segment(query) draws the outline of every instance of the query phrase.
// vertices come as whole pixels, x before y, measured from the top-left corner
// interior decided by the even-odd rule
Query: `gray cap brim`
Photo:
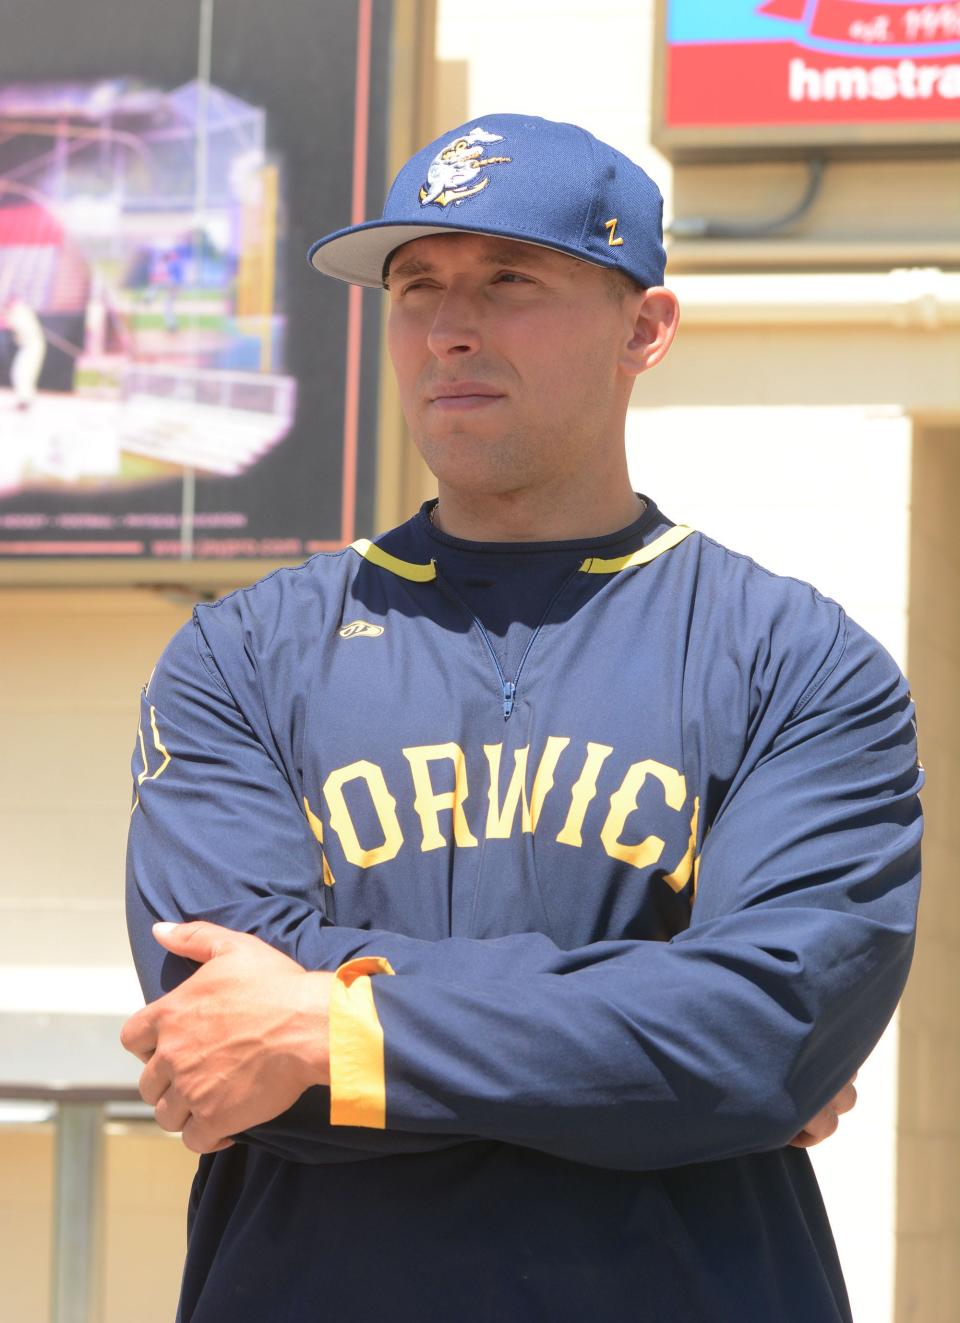
[[[312,266],[322,273],[343,281],[373,288],[382,288],[384,266],[390,254],[404,244],[418,238],[451,232],[452,226],[430,226],[373,221],[359,227],[351,227],[320,239],[309,250],[308,257]]]
[[[372,288],[383,288],[384,267],[389,257],[398,247],[421,237],[454,233],[487,235],[509,239],[569,255],[592,265],[606,265],[599,261],[594,262],[591,255],[568,245],[544,243],[528,235],[504,228],[489,226],[455,226],[448,224],[432,226],[376,220],[336,232],[317,241],[308,251],[308,260],[316,270],[339,280]]]

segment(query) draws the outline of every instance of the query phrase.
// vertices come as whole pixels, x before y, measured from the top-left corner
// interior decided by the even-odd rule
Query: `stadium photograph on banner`
[[[130,485],[176,476],[186,468],[211,475],[234,476],[252,466],[290,431],[297,383],[283,372],[285,323],[277,286],[276,255],[281,218],[280,163],[266,156],[266,113],[219,88],[193,82],[169,91],[118,78],[90,83],[28,83],[0,87],[0,305],[4,338],[0,394],[4,438],[0,453],[0,490],[92,484]]]
[[[351,540],[372,515],[375,447],[359,444],[377,428],[380,329],[378,293],[364,300],[307,279],[306,251],[314,235],[380,198],[384,184],[390,0],[332,0],[319,11],[312,0],[287,0],[281,26],[253,0],[171,0],[160,27],[148,0],[87,0],[82,10],[65,12],[60,0],[29,0],[0,45],[0,562],[92,558],[218,561],[301,557]]]

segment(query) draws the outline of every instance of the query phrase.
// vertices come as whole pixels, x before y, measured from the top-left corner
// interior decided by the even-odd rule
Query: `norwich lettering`
[[[580,775],[572,790],[570,808],[565,822],[556,839],[560,843],[578,847],[582,847],[582,828],[588,806],[597,794],[596,782],[602,765],[613,752],[613,747],[587,742],[587,757]]]
[[[330,774],[324,783],[323,796],[328,805],[330,826],[339,836],[344,854],[348,861],[363,869],[394,859],[403,845],[403,837],[396,811],[396,801],[389,793],[383,772],[379,766],[365,760],[360,760]],[[381,845],[365,847],[361,845],[343,794],[344,785],[356,780],[364,780],[384,838]]]
[[[500,765],[502,745],[485,745],[484,750],[489,766],[488,812],[486,830],[487,839],[510,839],[516,817],[518,804],[522,803],[521,831],[531,833],[535,830],[545,800],[554,783],[554,774],[560,755],[570,741],[564,738],[549,737],[536,774],[529,803],[526,792],[526,780],[529,745],[515,751],[513,772],[501,806],[499,799]]]
[[[683,890],[689,881],[692,873],[694,880],[694,895],[696,894],[697,876],[696,866],[699,861],[696,855],[696,844],[699,821],[699,797],[695,797],[690,826],[690,833],[687,850],[680,862],[672,872],[665,875],[663,881],[677,893]]]
[[[314,813],[306,796],[303,796],[303,802],[304,810],[308,823],[315,838],[321,847],[322,871],[323,883],[330,888],[336,883],[329,865],[323,846],[323,827],[322,820]]]
[[[421,851],[425,852],[443,847],[448,843],[440,830],[439,815],[440,809],[452,812],[454,839],[457,847],[470,847],[478,845],[468,826],[463,807],[468,795],[468,789],[464,752],[455,742],[434,745],[406,747],[401,751],[410,764],[415,792],[414,809],[420,818],[422,829]],[[454,787],[452,791],[437,793],[433,787],[429,766],[431,762],[447,760],[453,764],[454,776]]]
[[[679,811],[686,798],[686,779],[675,770],[653,760],[647,760],[630,766],[619,789],[611,796],[609,812],[600,835],[603,846],[609,856],[623,861],[639,869],[651,866],[660,860],[666,841],[651,834],[637,844],[629,845],[621,841],[627,819],[637,808],[641,789],[649,776],[656,778],[662,784],[666,802],[671,809]]]
[[[614,751],[612,746],[587,742],[580,767],[567,766],[566,791],[556,790],[557,770],[571,742],[567,737],[549,736],[533,772],[529,745],[513,750],[505,761],[503,744],[484,744],[486,804],[483,838],[491,841],[536,832],[549,797],[561,794],[560,811],[566,808],[563,824],[555,838],[558,843],[580,849],[589,807],[598,794],[598,778]],[[337,835],[346,860],[366,870],[396,858],[405,843],[396,799],[379,765],[362,759],[330,773],[322,787],[330,828]],[[598,840],[608,856],[640,870],[659,863],[666,847],[664,834],[638,831],[650,816],[667,826],[663,813],[681,814],[687,801],[687,781],[681,772],[659,761],[647,759],[630,764],[609,799]],[[423,853],[446,848],[471,849],[480,844],[465,812],[470,790],[467,756],[455,741],[401,749],[409,767],[413,794],[407,801],[419,822],[419,849]],[[696,875],[699,800],[695,798],[691,813],[687,849],[663,880],[677,893]],[[362,783],[376,822],[364,810],[360,826],[353,818],[344,790],[351,783]],[[316,839],[324,846],[323,824],[305,799],[306,818]],[[334,884],[324,853],[324,882]],[[650,783],[655,783],[654,798],[643,788]],[[657,808],[658,791],[662,798],[662,809]]]

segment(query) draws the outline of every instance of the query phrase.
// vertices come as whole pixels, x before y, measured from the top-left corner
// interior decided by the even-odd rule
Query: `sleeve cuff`
[[[337,969],[332,986],[329,1010],[330,1124],[341,1126],[355,1126],[378,1129],[385,1129],[386,1091],[383,1032],[374,1001],[371,976],[379,974],[395,974],[388,961],[380,957],[362,957],[346,962]]]

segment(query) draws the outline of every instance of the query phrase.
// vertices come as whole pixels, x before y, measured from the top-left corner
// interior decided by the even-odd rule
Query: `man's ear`
[[[679,323],[679,307],[676,295],[666,287],[656,286],[638,292],[636,298],[627,297],[625,305],[632,320],[632,327],[621,356],[621,368],[630,375],[637,375],[660,362],[671,346]]]

